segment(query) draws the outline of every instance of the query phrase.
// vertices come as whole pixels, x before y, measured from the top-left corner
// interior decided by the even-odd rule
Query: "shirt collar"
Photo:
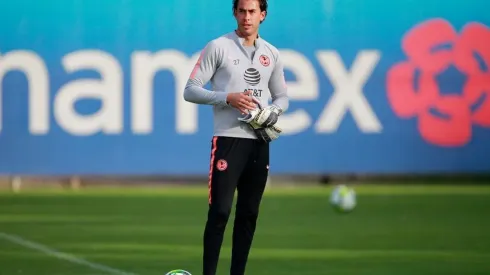
[[[237,35],[236,29],[233,33],[235,39],[239,45],[243,46],[245,39]],[[261,46],[262,42],[262,40],[259,34],[257,34],[257,37],[254,42],[255,42],[255,46],[257,49]]]

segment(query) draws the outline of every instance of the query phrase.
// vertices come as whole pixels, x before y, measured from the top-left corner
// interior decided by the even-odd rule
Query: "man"
[[[231,210],[235,191],[237,189],[237,199],[236,212],[233,230],[233,243],[230,275],[243,275],[254,235],[260,204],[267,180],[269,168],[269,143],[279,137],[280,129],[274,126],[279,116],[288,108],[289,102],[287,95],[282,62],[277,49],[258,35],[258,30],[267,13],[267,0],[233,0],[233,13],[237,23],[237,29],[209,42],[202,52],[190,76],[184,92],[184,97],[186,101],[198,104],[212,105],[214,116],[214,135],[212,141],[209,181],[209,205],[207,221],[204,232],[203,275],[215,275],[224,233]],[[212,91],[202,88],[209,80],[212,85]],[[269,97],[273,100],[269,106]]]

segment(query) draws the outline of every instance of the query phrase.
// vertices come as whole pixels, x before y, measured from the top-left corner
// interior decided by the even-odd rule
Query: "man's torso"
[[[214,40],[220,51],[222,51],[221,59],[214,75],[211,79],[212,90],[216,91],[233,92],[242,92],[250,90],[252,95],[261,101],[262,106],[267,106],[271,97],[269,89],[269,80],[274,68],[276,57],[275,48],[262,39],[258,42],[256,46],[244,46],[240,44],[240,41],[234,33],[229,33]],[[214,136],[224,136],[248,138],[257,138],[249,126],[242,122],[238,121],[238,117],[242,116],[238,110],[230,106],[213,106],[214,124]]]

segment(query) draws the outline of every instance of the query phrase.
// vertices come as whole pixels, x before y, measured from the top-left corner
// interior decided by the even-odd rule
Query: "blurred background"
[[[254,274],[490,274],[490,21],[488,0],[312,0],[306,1],[270,0],[267,18],[261,26],[260,35],[279,49],[284,63],[291,108],[279,118],[284,134],[272,144],[269,181],[247,272]],[[199,106],[183,101],[184,85],[205,43],[235,29],[231,0],[100,0],[20,0],[1,4],[0,23],[0,274],[163,274],[177,268],[200,274],[201,238],[207,211],[207,185],[213,124],[211,106]],[[358,205],[352,213],[338,214],[329,206],[329,193],[337,184],[348,184],[356,190]],[[223,245],[219,274],[229,273],[232,222]]]

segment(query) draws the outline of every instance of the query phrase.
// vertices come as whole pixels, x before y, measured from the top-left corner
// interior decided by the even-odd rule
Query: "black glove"
[[[273,125],[273,126],[258,128],[253,128],[256,135],[258,139],[267,142],[271,142],[276,139],[278,138],[282,131],[279,127]]]

